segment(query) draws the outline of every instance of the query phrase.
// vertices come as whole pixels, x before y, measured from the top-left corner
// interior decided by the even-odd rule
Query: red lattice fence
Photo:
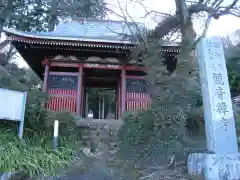
[[[129,77],[128,77],[127,81],[127,85],[126,102],[126,109],[129,111],[136,111],[142,109],[147,109],[151,107],[152,101],[150,97],[150,94],[147,93],[146,88],[146,81],[143,79],[136,79]]]
[[[65,112],[76,112],[77,92],[77,76],[56,75],[55,75],[49,75],[48,82],[48,92],[51,97],[51,98],[48,104],[47,105],[47,109],[52,110],[50,111]]]

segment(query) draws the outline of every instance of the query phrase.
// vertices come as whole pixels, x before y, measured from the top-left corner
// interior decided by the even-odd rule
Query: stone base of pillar
[[[197,153],[193,153],[188,156],[188,174],[190,175],[191,179],[195,179],[214,180],[239,180],[240,178],[240,154],[236,153],[237,154],[217,154]]]

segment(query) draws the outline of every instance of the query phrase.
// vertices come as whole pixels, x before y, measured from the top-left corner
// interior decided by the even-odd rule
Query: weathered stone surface
[[[212,152],[211,154],[205,153],[194,153],[189,155],[188,160],[188,173],[192,176],[198,179],[215,180],[240,180],[240,157],[238,153],[238,148],[234,117],[231,98],[230,94],[228,78],[222,42],[221,38],[213,37],[211,38],[202,39],[197,46],[197,57],[199,64],[201,87],[203,97],[204,113],[204,117],[206,130],[207,148],[208,151]]]
[[[206,131],[207,149],[215,153],[224,153],[233,154],[238,152],[237,139],[236,134],[234,117],[231,98],[228,79],[227,71],[222,42],[221,38],[215,37],[210,38],[202,39],[197,46],[197,57],[199,64],[199,70],[201,83],[201,87],[203,98],[204,112],[204,116]]]
[[[83,127],[83,134],[82,138],[84,141],[86,145],[87,143],[91,150],[91,152],[94,152],[96,150],[97,146],[100,142],[104,142],[106,145],[111,142],[113,145],[109,144],[109,150],[117,147],[118,137],[118,132],[120,128],[123,124],[122,121],[118,120],[102,120],[86,119],[82,119],[77,122],[77,126],[78,125],[81,127]]]
[[[204,179],[204,168],[205,154],[203,153],[193,153],[189,155],[188,160],[188,173],[192,178],[197,179]]]
[[[239,180],[240,178],[240,154],[222,154],[224,155],[218,154],[217,154],[195,153],[193,153],[189,155],[188,162],[188,172],[190,176],[194,179],[219,180]]]

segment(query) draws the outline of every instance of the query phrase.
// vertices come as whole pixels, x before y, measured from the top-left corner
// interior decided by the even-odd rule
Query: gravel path
[[[67,179],[70,180],[112,180],[117,178],[115,177],[114,176],[114,175],[107,166],[104,165],[99,162],[94,162],[91,166],[86,172],[81,172],[83,173],[76,172],[69,174],[65,177],[63,178],[59,178],[59,180]]]
[[[120,171],[115,168],[114,169],[108,166],[106,162],[107,158],[102,155],[100,157],[96,158],[92,158],[88,157],[82,153],[81,153],[78,158],[79,160],[73,165],[65,172],[61,172],[63,173],[57,177],[45,179],[46,180],[123,180],[116,175],[117,172],[117,174],[121,173]]]

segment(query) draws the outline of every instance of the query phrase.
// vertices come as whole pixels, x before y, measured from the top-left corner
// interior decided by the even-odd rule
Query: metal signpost
[[[18,136],[21,140],[23,136],[24,121],[25,109],[26,104],[27,94],[26,92],[21,92],[4,89],[0,88],[0,120],[4,120],[19,121],[20,123],[19,127]]]

